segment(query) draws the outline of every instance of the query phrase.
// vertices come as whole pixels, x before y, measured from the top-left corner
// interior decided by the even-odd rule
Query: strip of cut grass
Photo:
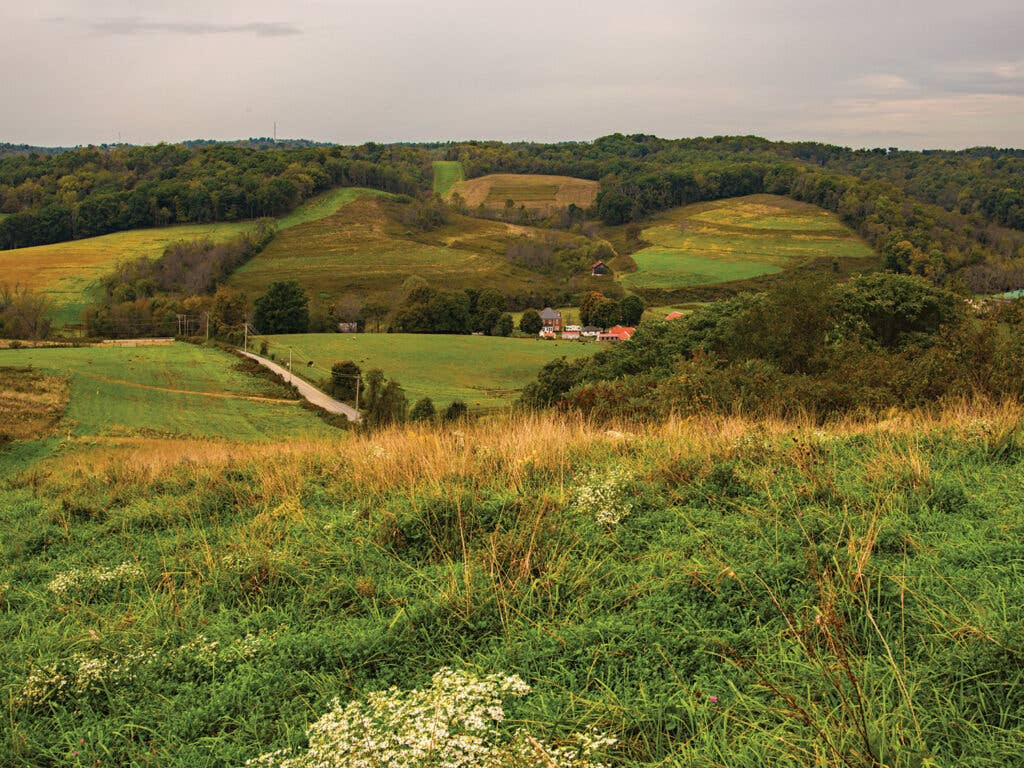
[[[433,191],[441,196],[445,196],[451,189],[453,185],[464,180],[464,170],[460,161],[433,161],[433,168],[434,173],[433,182]]]
[[[498,408],[510,405],[524,386],[534,380],[541,366],[563,355],[571,359],[591,354],[598,349],[597,344],[479,336],[411,334],[302,334],[266,337],[278,361],[286,360],[291,346],[294,371],[315,380],[329,379],[332,364],[344,360],[354,360],[364,372],[374,367],[381,369],[387,377],[396,379],[404,388],[411,403],[427,395],[441,408],[454,400],[461,400],[475,408]]]
[[[276,226],[279,231],[320,219],[333,215],[342,207],[363,197],[392,197],[389,193],[367,188],[336,188],[310,199],[297,208],[291,213],[278,220]]]

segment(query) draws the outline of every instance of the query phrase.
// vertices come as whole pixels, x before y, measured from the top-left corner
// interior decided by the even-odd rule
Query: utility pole
[[[292,348],[293,347],[289,346],[289,357],[288,368],[290,372],[292,369]]]
[[[205,328],[205,337],[207,343],[209,340],[209,317],[210,313],[207,310],[205,321],[206,319]]]
[[[243,350],[247,352],[248,350],[247,344],[248,332],[248,325],[247,321],[243,323],[244,331],[244,337]]]
[[[361,375],[356,376],[357,381],[356,386],[356,390],[355,407],[358,412],[359,408],[360,390],[361,379]]]

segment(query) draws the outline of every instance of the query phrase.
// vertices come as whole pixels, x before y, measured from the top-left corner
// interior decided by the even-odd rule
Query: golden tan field
[[[183,465],[213,471],[254,462],[261,466],[261,481],[269,494],[302,486],[298,481],[316,466],[343,474],[350,487],[381,495],[396,487],[443,487],[447,482],[499,477],[513,490],[541,467],[569,483],[576,463],[584,456],[610,464],[629,461],[630,456],[657,454],[660,464],[671,465],[682,460],[702,462],[743,453],[760,443],[789,439],[794,462],[819,442],[864,436],[891,446],[892,451],[879,453],[867,469],[875,475],[898,474],[925,480],[930,469],[920,463],[916,451],[895,445],[910,436],[941,432],[957,439],[997,439],[1024,421],[1024,404],[966,400],[937,409],[897,410],[866,417],[847,417],[823,427],[810,419],[755,418],[709,414],[669,420],[659,425],[595,424],[583,418],[550,413],[528,414],[503,412],[446,429],[410,424],[364,434],[345,432],[326,438],[293,438],[264,443],[213,438],[169,438],[142,436],[79,437],[66,441],[63,451],[41,462],[40,471],[81,476],[119,475],[147,482]]]
[[[570,177],[524,174],[492,174],[452,184],[446,195],[449,199],[457,193],[471,210],[483,205],[487,209],[503,209],[510,198],[517,206],[522,205],[531,210],[538,210],[567,207],[572,203],[581,208],[588,208],[594,204],[599,188],[599,182]]]
[[[11,250],[0,251],[0,274],[7,283],[44,292],[54,305],[54,316],[58,324],[78,322],[81,311],[91,299],[90,292],[101,278],[112,271],[119,262],[142,257],[158,258],[172,241],[203,238],[228,239],[252,227],[251,221],[239,223],[192,225],[126,231],[85,239]]]

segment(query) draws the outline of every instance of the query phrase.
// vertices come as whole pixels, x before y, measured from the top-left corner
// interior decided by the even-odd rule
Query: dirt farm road
[[[294,374],[286,368],[256,354],[239,350],[241,354],[254,360],[280,376],[287,382],[295,386],[306,400],[332,414],[343,414],[351,422],[361,422],[361,415],[356,409],[331,397]]]

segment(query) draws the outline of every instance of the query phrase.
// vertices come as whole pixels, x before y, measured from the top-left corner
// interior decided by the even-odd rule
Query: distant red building
[[[635,327],[617,325],[610,328],[605,332],[598,334],[598,341],[625,341],[631,338],[635,331]]]

